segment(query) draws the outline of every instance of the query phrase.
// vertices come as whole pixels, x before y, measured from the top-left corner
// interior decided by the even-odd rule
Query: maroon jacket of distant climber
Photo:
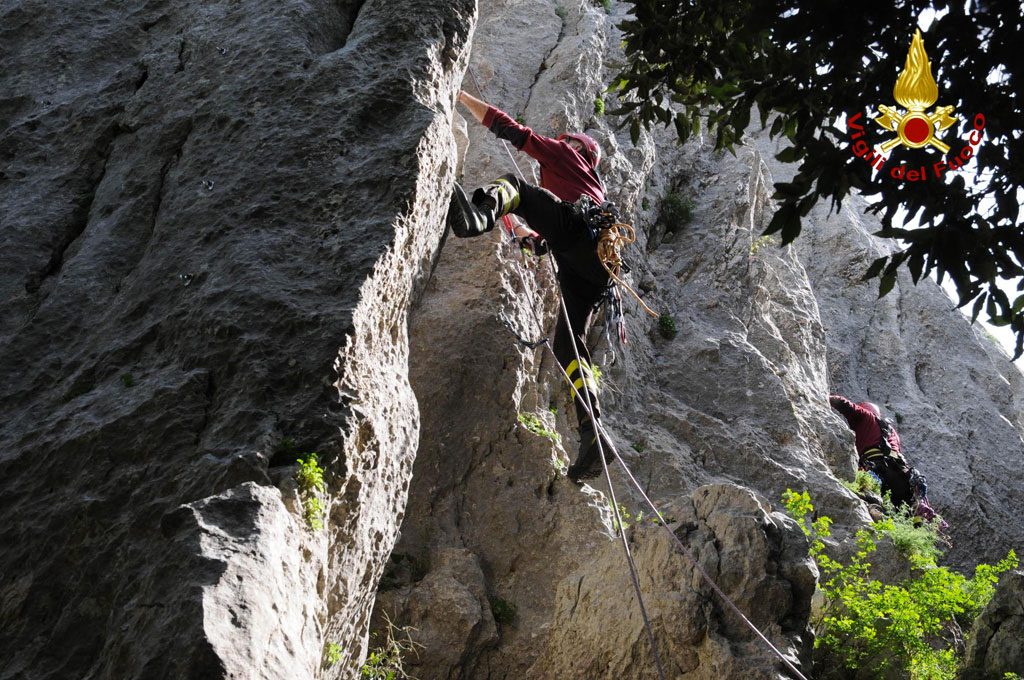
[[[873,413],[841,396],[833,395],[829,397],[830,405],[845,417],[851,430],[855,432],[855,447],[859,455],[872,448],[878,447],[882,439],[882,432],[877,420]],[[890,433],[887,440],[893,452],[897,454],[901,454],[900,439],[894,428],[889,427]]]
[[[605,201],[604,190],[598,178],[586,159],[567,143],[536,134],[532,129],[518,123],[501,110],[490,105],[482,122],[498,137],[509,141],[518,149],[526,153],[538,161],[540,165],[540,186],[550,191],[561,200],[574,203],[584,194],[588,195],[599,205]]]

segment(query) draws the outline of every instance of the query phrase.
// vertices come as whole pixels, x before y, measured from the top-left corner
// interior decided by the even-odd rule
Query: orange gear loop
[[[635,230],[631,225],[620,222],[616,222],[609,227],[601,230],[597,250],[598,257],[602,265],[606,270],[611,278],[633,295],[647,313],[658,319],[659,314],[651,309],[629,285],[622,281],[619,276],[623,262],[620,254],[621,246],[636,242]],[[620,228],[627,230],[620,233]]]

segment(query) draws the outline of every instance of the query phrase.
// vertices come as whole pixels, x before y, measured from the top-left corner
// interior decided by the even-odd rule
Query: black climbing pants
[[[893,456],[883,455],[862,462],[862,467],[876,474],[881,481],[882,496],[889,492],[892,505],[898,509],[904,504],[913,506],[915,499],[915,494],[910,484],[909,469],[903,462]]]
[[[586,337],[609,283],[609,276],[597,257],[595,237],[586,219],[574,205],[563,201],[547,190],[528,183],[510,173],[501,178],[510,183],[519,194],[519,204],[512,212],[526,221],[530,227],[544,238],[557,263],[559,286],[569,316],[568,325],[560,308],[553,343],[554,354],[582,395],[585,389],[589,394],[595,416],[599,415],[597,396],[593,381],[589,379],[591,358],[586,342]],[[588,416],[581,402],[574,398],[578,421],[582,423]],[[576,364],[576,352],[584,366]]]

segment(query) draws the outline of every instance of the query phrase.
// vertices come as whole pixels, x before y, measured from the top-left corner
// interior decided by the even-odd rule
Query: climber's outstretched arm
[[[460,91],[458,97],[458,101],[464,105],[478,122],[482,123],[489,107],[487,103],[480,100],[470,95],[464,91]]]

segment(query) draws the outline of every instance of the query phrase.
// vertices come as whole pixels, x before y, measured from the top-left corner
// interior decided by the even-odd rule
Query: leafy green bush
[[[515,620],[517,616],[517,609],[515,605],[499,597],[495,596],[490,598],[491,611],[496,622],[504,626],[511,625]]]
[[[909,505],[903,505],[898,509],[894,508],[888,493],[883,498],[883,510],[887,519],[880,527],[890,538],[897,550],[911,561],[922,560],[929,564],[934,564],[943,551],[939,546],[945,540],[938,534],[938,522],[925,522],[914,516]]]
[[[681,194],[677,192],[669,192],[662,201],[661,208],[661,219],[670,225],[670,229],[685,225],[692,221],[694,205],[693,199],[689,197],[685,197]]]
[[[605,114],[605,104],[602,98],[595,98],[594,103],[594,113],[599,116]]]
[[[862,470],[858,470],[854,481],[852,483],[841,479],[841,483],[856,494],[870,493],[881,497],[881,491],[880,484],[877,478],[869,472]]]
[[[323,469],[317,463],[318,453],[309,453],[297,459],[299,467],[295,475],[303,505],[304,516],[307,526],[315,532],[323,527],[322,515],[324,507],[316,493],[324,491]]]
[[[658,329],[661,336],[666,339],[670,340],[677,336],[677,327],[672,317],[667,314],[662,314],[658,320]]]
[[[856,533],[856,552],[846,565],[826,555],[823,539],[830,536],[831,519],[823,516],[808,523],[813,507],[809,494],[787,491],[783,496],[784,506],[811,540],[809,551],[818,565],[821,575],[819,584],[826,604],[813,622],[816,648],[822,647],[849,669],[866,669],[879,677],[894,669],[905,669],[913,680],[953,680],[965,648],[963,629],[967,628],[991,598],[999,575],[1017,565],[1017,559],[1013,551],[995,566],[979,565],[972,579],[935,564],[934,555],[913,553],[910,558],[915,574],[899,585],[887,585],[869,578],[870,564],[867,557],[876,550],[876,542],[885,535],[892,536],[893,524],[888,518]]]

